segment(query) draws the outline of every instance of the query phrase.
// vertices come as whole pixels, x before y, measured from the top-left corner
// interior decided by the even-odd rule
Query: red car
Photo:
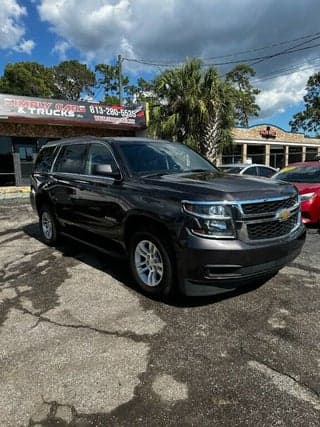
[[[309,161],[307,162],[302,162],[290,164],[275,175],[274,174],[274,179],[282,180],[293,183],[299,191],[301,203],[302,221],[306,224],[320,224],[320,161]]]

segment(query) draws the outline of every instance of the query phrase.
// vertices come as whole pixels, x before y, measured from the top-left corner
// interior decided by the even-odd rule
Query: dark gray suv
[[[275,273],[299,254],[305,239],[305,229],[301,222],[299,198],[295,187],[289,184],[268,179],[229,175],[220,171],[197,153],[185,146],[173,142],[135,138],[106,138],[83,137],[50,142],[42,148],[37,158],[32,176],[31,201],[39,216],[43,240],[48,244],[55,244],[58,238],[66,235],[107,252],[129,258],[133,276],[142,290],[149,294],[166,295],[176,288],[186,295],[210,295],[237,288],[250,280]]]

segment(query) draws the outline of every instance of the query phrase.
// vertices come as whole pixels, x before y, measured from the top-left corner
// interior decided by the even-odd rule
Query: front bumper
[[[301,204],[301,208],[302,220],[304,224],[319,224],[320,222],[320,197],[316,197],[316,198],[306,201],[302,202]]]
[[[305,228],[302,224],[294,233],[284,238],[266,242],[245,242],[238,240],[222,240],[206,239],[189,234],[187,238],[182,244],[182,250],[178,257],[178,272],[180,279],[180,289],[183,294],[190,296],[196,296],[213,295],[234,290],[246,284],[256,278],[275,273],[298,256],[304,243],[306,233]]]

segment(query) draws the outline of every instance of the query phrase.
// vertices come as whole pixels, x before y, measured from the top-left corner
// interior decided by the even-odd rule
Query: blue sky
[[[134,79],[138,76],[152,77],[165,68],[181,62],[187,57],[202,57],[205,63],[214,64],[223,74],[238,62],[246,62],[253,65],[257,73],[253,81],[262,91],[256,99],[261,108],[261,116],[250,123],[270,123],[289,130],[288,123],[294,114],[303,108],[302,98],[308,77],[319,69],[320,61],[320,34],[318,30],[318,18],[320,14],[320,2],[316,0],[299,1],[295,0],[240,0],[189,0],[187,9],[185,0],[1,0],[0,21],[0,74],[9,63],[20,61],[36,61],[47,66],[55,65],[63,60],[77,59],[92,68],[98,63],[113,63],[118,53],[129,59],[138,59],[140,63],[125,60],[123,64],[124,72]]]

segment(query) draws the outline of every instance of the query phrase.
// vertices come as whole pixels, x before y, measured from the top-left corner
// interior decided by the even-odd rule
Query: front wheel
[[[174,275],[173,271],[174,265],[172,252],[168,243],[151,232],[136,232],[132,238],[130,248],[130,262],[131,270],[136,281],[140,288],[147,294],[157,296],[166,296],[170,294],[173,289],[174,281]]]
[[[51,210],[47,205],[43,205],[39,211],[39,218],[40,232],[42,239],[45,243],[49,245],[53,245],[57,243],[58,237],[58,229],[57,222],[54,215]]]

